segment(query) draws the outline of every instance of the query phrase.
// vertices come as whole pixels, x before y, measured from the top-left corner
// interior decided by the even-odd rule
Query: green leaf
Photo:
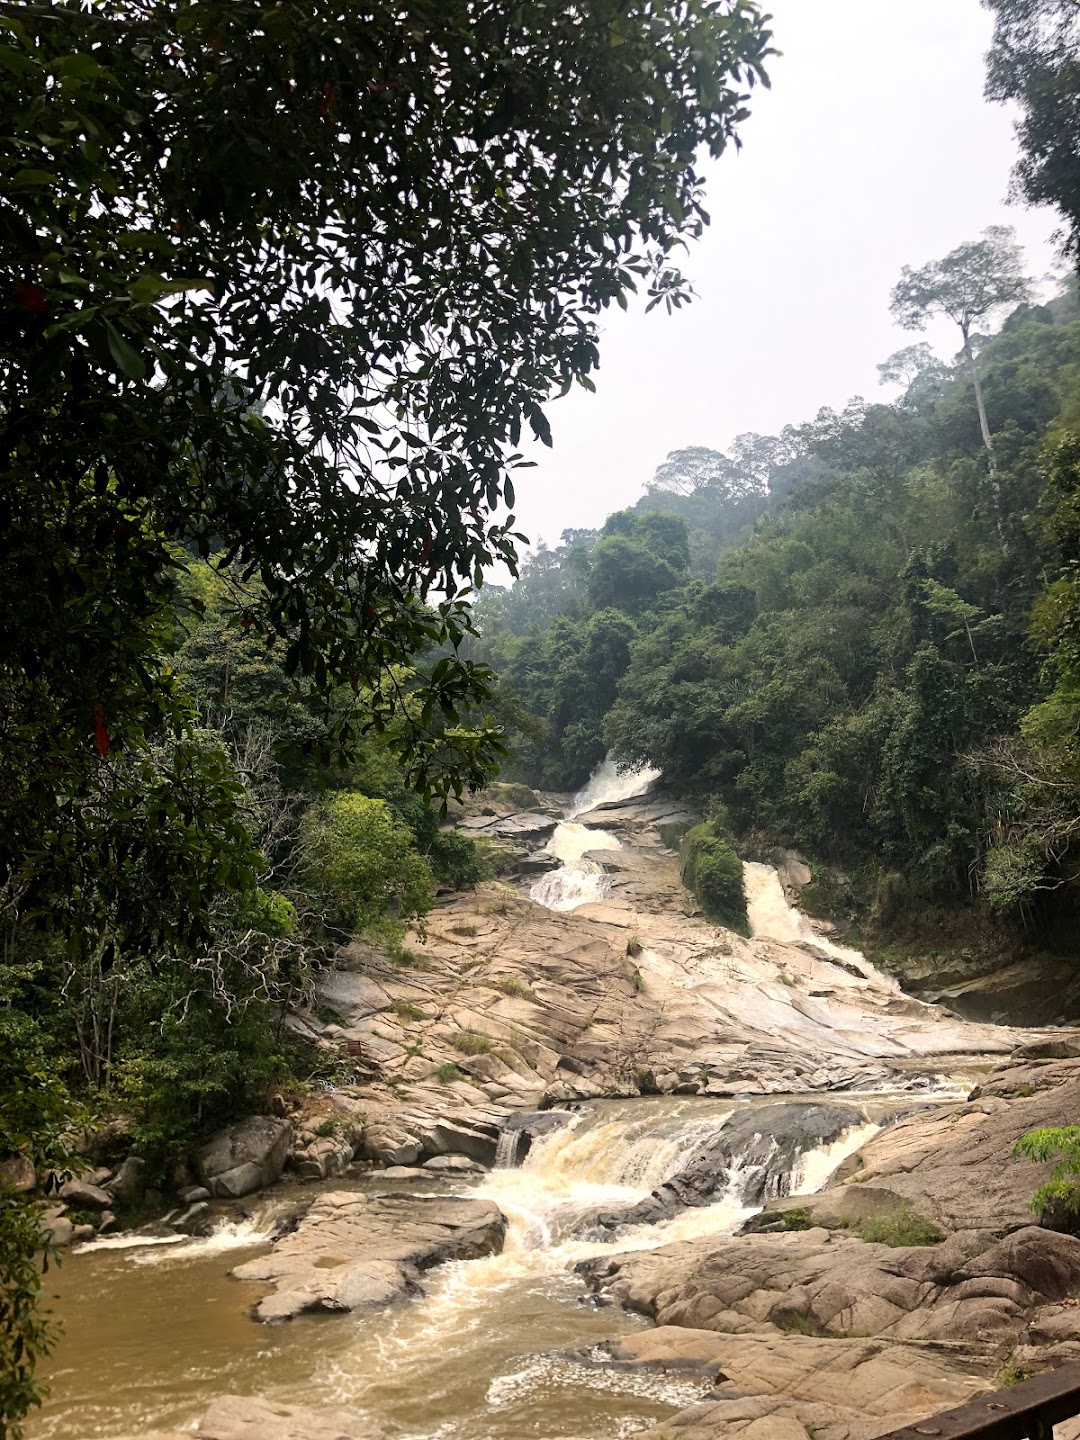
[[[134,380],[143,380],[146,375],[146,363],[137,350],[127,341],[110,321],[105,321],[110,353],[122,373]]]

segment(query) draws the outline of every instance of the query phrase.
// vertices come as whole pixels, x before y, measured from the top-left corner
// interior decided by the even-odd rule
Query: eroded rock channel
[[[567,813],[469,814],[462,822],[514,848],[520,878],[484,886],[435,910],[418,967],[398,968],[357,944],[322,990],[320,1014],[296,1019],[316,1044],[361,1053],[370,1082],[327,1094],[320,1126],[298,1116],[273,1131],[291,1143],[285,1181],[235,1203],[236,1180],[213,1182],[202,1238],[118,1236],[76,1249],[52,1284],[67,1331],[53,1362],[53,1397],[30,1431],[38,1437],[180,1436],[421,1440],[610,1440],[636,1434],[708,1440],[745,1433],[757,1440],[862,1440],[993,1387],[998,1376],[1080,1357],[1080,1241],[1033,1225],[1027,1202],[1043,1170],[1011,1157],[1016,1138],[1038,1125],[1072,1123],[1080,1107],[1080,1049],[1072,1032],[973,1024],[915,999],[793,909],[774,866],[747,866],[751,940],[705,922],[680,884],[669,841],[679,809],[606,771]],[[251,1164],[235,1139],[218,1142],[223,1177]]]

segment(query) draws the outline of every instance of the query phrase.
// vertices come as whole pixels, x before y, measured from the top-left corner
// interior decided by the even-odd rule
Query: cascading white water
[[[744,862],[744,885],[747,901],[747,915],[751,937],[775,940],[782,944],[810,946],[828,956],[856,969],[865,976],[891,988],[896,983],[875,969],[859,950],[839,945],[817,930],[809,918],[790,904],[784,892],[778,873],[774,867],[756,862]]]
[[[602,1251],[653,1248],[676,1241],[734,1232],[758,1207],[745,1198],[761,1180],[763,1165],[734,1158],[723,1191],[712,1204],[689,1209],[660,1222],[628,1225],[607,1242],[566,1237],[584,1217],[604,1208],[616,1210],[636,1204],[683,1170],[698,1150],[721,1132],[734,1111],[690,1101],[674,1110],[653,1105],[643,1115],[640,1103],[583,1113],[561,1129],[535,1140],[521,1169],[491,1171],[476,1193],[497,1203],[511,1221],[503,1254],[484,1262],[485,1271],[476,1271],[470,1261],[469,1272],[488,1284],[506,1265],[514,1274],[563,1271],[578,1259]],[[797,1156],[789,1172],[776,1172],[770,1191],[804,1194],[819,1192],[842,1161],[862,1147],[882,1127],[869,1121],[848,1128],[836,1140]],[[762,1107],[762,1132],[768,1134],[768,1106]]]
[[[586,784],[573,798],[566,814],[567,820],[572,820],[602,804],[619,802],[640,796],[660,777],[661,771],[650,767],[619,771],[612,759],[606,758],[595,770]]]
[[[566,911],[605,899],[610,892],[610,882],[601,864],[588,858],[588,852],[622,849],[619,839],[609,833],[574,822],[577,817],[604,803],[629,799],[641,794],[658,778],[660,771],[648,768],[619,772],[612,760],[605,760],[594,772],[586,786],[574,796],[564,821],[558,825],[545,848],[547,853],[560,861],[559,868],[539,877],[530,888],[530,898],[549,909]]]

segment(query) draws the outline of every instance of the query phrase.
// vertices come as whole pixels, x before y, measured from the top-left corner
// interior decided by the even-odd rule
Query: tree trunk
[[[978,367],[972,350],[967,325],[962,325],[964,355],[973,383],[983,442],[988,454],[988,462],[993,498],[996,527],[1003,556],[1008,553],[1008,544],[1003,521],[1000,483],[997,477],[997,468]]]
[[[962,326],[964,355],[973,383],[983,442],[988,452],[990,469],[994,471],[996,467],[991,436],[978,368],[971,346],[967,326]]]

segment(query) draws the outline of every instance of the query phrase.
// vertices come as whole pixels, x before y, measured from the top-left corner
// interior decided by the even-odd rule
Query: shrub
[[[632,958],[637,958],[642,952],[643,947],[638,936],[634,935],[629,938],[626,945],[626,955]]]
[[[450,1037],[451,1044],[464,1054],[476,1056],[491,1052],[493,1042],[490,1036],[482,1032],[465,1029],[460,1030]]]
[[[458,922],[450,927],[450,931],[453,935],[469,938],[474,937],[478,934],[476,925],[470,922]]]
[[[910,1246],[926,1246],[938,1244],[944,1239],[942,1232],[930,1221],[908,1206],[902,1206],[886,1214],[861,1220],[853,1227],[860,1238],[867,1242],[884,1244],[896,1248]]]
[[[405,1021],[421,1021],[428,1018],[427,1014],[418,1006],[409,1001],[399,1001],[394,1004],[393,1009],[398,1018]]]
[[[813,1228],[816,1223],[808,1210],[804,1207],[795,1207],[783,1212],[781,1216],[782,1226],[785,1231],[803,1231]]]
[[[437,1066],[433,1072],[434,1078],[441,1083],[450,1083],[456,1080],[464,1078],[463,1073],[457,1065],[452,1062],[446,1062]]]
[[[501,978],[491,982],[493,987],[510,996],[532,999],[532,993],[524,983],[513,977]]]
[[[322,897],[332,923],[345,929],[361,930],[376,927],[390,917],[399,924],[420,918],[434,901],[434,882],[430,864],[416,851],[411,830],[393,814],[386,802],[354,792],[339,792],[308,811],[304,818],[301,854],[302,866],[309,885]]]
[[[744,935],[749,933],[748,926],[742,862],[728,839],[714,828],[714,822],[706,822],[692,828],[685,837],[682,849],[682,880],[694,894],[709,918]]]
[[[1041,1127],[1021,1137],[1014,1148],[1014,1155],[1023,1156],[1037,1162],[1044,1162],[1056,1158],[1057,1162],[1049,1180],[1036,1190],[1029,1207],[1041,1216],[1048,1216],[1054,1220],[1054,1228],[1080,1232],[1080,1126]]]

